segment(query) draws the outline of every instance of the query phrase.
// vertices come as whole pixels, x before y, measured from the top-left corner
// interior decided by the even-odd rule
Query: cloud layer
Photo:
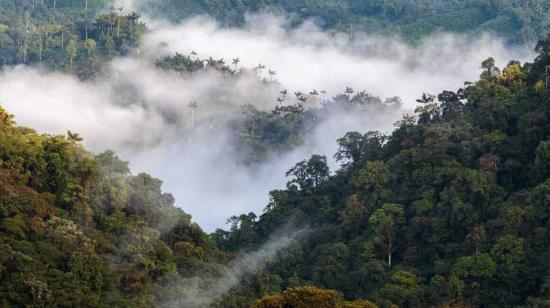
[[[428,38],[415,47],[407,46],[396,40],[356,34],[353,38],[325,33],[308,22],[297,29],[289,29],[284,19],[267,15],[250,16],[248,27],[240,29],[219,28],[213,20],[204,17],[191,19],[175,25],[151,20],[151,30],[145,37],[140,54],[115,60],[101,79],[84,82],[68,75],[22,66],[4,69],[0,74],[0,101],[15,116],[18,123],[49,133],[65,133],[67,129],[78,132],[85,138],[85,144],[95,151],[113,149],[129,160],[134,171],[145,171],[165,181],[165,189],[176,196],[177,204],[193,215],[195,220],[208,231],[222,226],[229,215],[252,211],[260,212],[268,202],[268,191],[285,185],[284,173],[295,163],[315,153],[331,156],[336,150],[336,138],[351,130],[381,130],[389,132],[400,113],[360,115],[335,115],[312,132],[304,146],[282,156],[275,157],[258,166],[246,167],[241,162],[228,123],[238,117],[239,105],[251,104],[261,109],[274,107],[278,91],[284,88],[293,91],[327,90],[329,95],[335,95],[348,86],[383,97],[401,96],[406,110],[414,108],[414,100],[423,92],[436,93],[444,89],[457,89],[464,81],[477,79],[479,62],[492,55],[501,66],[511,59],[525,60],[530,54],[522,50],[509,50],[497,39],[485,36],[473,40],[465,37],[446,35]],[[217,72],[205,71],[187,77],[155,69],[154,60],[161,55],[173,52],[190,53],[193,49],[202,58],[240,58],[243,67],[253,67],[261,63],[276,71],[277,84],[263,85],[255,76],[245,75],[238,78],[225,78]],[[193,101],[198,102],[195,125],[191,125],[191,110],[188,104]],[[160,42],[168,43],[168,50],[159,50]]]

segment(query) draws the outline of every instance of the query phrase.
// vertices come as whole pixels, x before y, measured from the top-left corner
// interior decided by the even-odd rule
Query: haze
[[[530,57],[531,45],[524,48],[505,48],[502,42],[488,35],[473,39],[460,36],[440,35],[425,39],[415,47],[408,46],[396,39],[374,37],[357,32],[353,37],[327,34],[310,23],[289,31],[284,18],[267,15],[249,16],[248,26],[242,29],[222,29],[211,18],[198,17],[173,25],[160,20],[149,21],[151,29],[144,39],[143,48],[138,54],[113,61],[104,76],[100,80],[84,82],[67,75],[23,66],[4,69],[0,75],[0,95],[3,105],[14,114],[19,124],[35,128],[44,133],[65,133],[67,129],[80,133],[84,139],[84,144],[96,152],[113,149],[130,162],[133,172],[147,172],[163,180],[165,190],[174,194],[178,205],[191,215],[207,231],[225,227],[225,221],[230,215],[253,211],[259,214],[268,202],[268,191],[285,185],[284,173],[296,163],[314,153],[332,156],[337,148],[335,140],[349,130],[379,130],[389,132],[402,113],[411,111],[422,92],[437,93],[444,89],[456,90],[467,80],[476,80],[480,61],[492,55],[501,66],[511,59],[523,60]],[[405,108],[399,112],[358,116],[337,114],[316,128],[303,146],[281,156],[275,156],[258,165],[248,166],[243,164],[228,128],[231,121],[238,116],[239,105],[251,104],[265,110],[275,106],[278,91],[282,89],[293,91],[327,90],[329,97],[342,91],[347,86],[383,97],[401,96]],[[277,83],[265,86],[254,76],[247,75],[231,81],[209,71],[183,77],[156,69],[153,63],[160,56],[177,52],[188,54],[195,50],[201,58],[241,58],[240,66],[252,68],[261,63],[276,71]],[[188,103],[196,100],[199,106],[195,125],[191,125]],[[160,48],[161,41],[167,43],[168,48]]]

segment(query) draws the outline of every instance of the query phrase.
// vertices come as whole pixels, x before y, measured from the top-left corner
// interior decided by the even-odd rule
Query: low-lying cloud
[[[358,89],[364,89],[381,97],[400,96],[409,107],[422,92],[437,92],[450,87],[455,88],[461,86],[464,81],[477,79],[479,73],[477,69],[482,61],[492,55],[498,63],[505,64],[513,58],[525,59],[531,50],[510,49],[505,47],[503,41],[486,34],[476,38],[461,35],[441,34],[424,39],[415,47],[408,46],[396,38],[384,38],[373,35],[358,33],[351,37],[344,34],[333,34],[322,31],[312,23],[307,22],[295,29],[289,29],[286,18],[269,15],[249,15],[247,27],[243,28],[220,28],[213,19],[202,17],[193,18],[176,25],[157,22],[152,23],[152,29],[145,39],[146,44],[150,49],[162,42],[167,43],[170,51],[198,52],[201,57],[224,57],[228,60],[232,58],[240,58],[244,66],[253,67],[260,63],[276,71],[276,77],[287,87],[294,89],[309,90],[314,88],[327,90],[331,94],[337,93],[347,86]]]
[[[157,21],[151,22],[151,30],[145,37],[139,55],[114,60],[101,78],[94,81],[81,81],[71,76],[23,66],[5,68],[0,74],[0,102],[15,115],[18,123],[49,133],[64,133],[68,130],[79,132],[84,138],[84,143],[94,151],[113,149],[130,162],[134,172],[146,171],[165,181],[164,189],[174,194],[178,203],[208,232],[223,226],[227,217],[243,212],[261,212],[268,200],[268,191],[285,185],[284,173],[295,163],[315,153],[331,156],[336,150],[336,139],[348,131],[380,130],[389,132],[401,113],[413,108],[415,99],[423,92],[436,93],[444,89],[458,89],[464,81],[477,79],[479,62],[492,55],[501,66],[511,59],[525,60],[530,54],[524,50],[508,49],[497,39],[487,36],[472,39],[460,36],[442,35],[425,39],[415,47],[404,45],[397,40],[357,34],[353,37],[329,34],[307,23],[297,29],[289,29],[282,18],[265,15],[250,16],[247,27],[240,29],[220,28],[213,20],[203,17],[191,19],[175,25]],[[383,97],[401,96],[405,108],[402,112],[362,114],[338,114],[322,123],[307,137],[305,145],[252,167],[243,165],[229,127],[230,122],[239,116],[239,105],[250,104],[265,110],[275,106],[278,93],[282,88],[294,91],[326,90],[329,97],[342,91],[347,86]],[[264,84],[252,75],[243,75],[237,78],[226,78],[218,72],[205,70],[189,76],[183,76],[157,69],[153,63],[160,54],[176,52],[184,53],[197,52],[201,58],[240,58],[239,67],[256,67],[260,62],[276,72],[277,83]],[[189,105],[194,100],[199,106],[192,116]],[[159,48],[162,41],[168,44],[168,50]],[[262,74],[269,79],[266,68]]]
[[[177,300],[163,303],[161,307],[209,307],[214,303],[220,300],[235,287],[239,285],[244,277],[262,271],[265,266],[276,259],[277,254],[283,251],[292,245],[300,245],[299,242],[310,233],[310,228],[303,228],[298,230],[289,226],[285,226],[275,233],[260,247],[257,250],[237,256],[229,265],[226,272],[222,276],[208,282],[208,286],[200,285],[201,281],[200,277],[196,277],[189,279],[182,278],[182,280],[174,284],[181,292],[178,297]]]

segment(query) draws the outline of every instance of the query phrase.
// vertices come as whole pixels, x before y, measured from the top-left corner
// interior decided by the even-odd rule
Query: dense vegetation
[[[306,142],[306,136],[322,123],[338,114],[343,115],[353,114],[367,119],[374,114],[397,114],[402,106],[399,96],[382,99],[364,91],[357,91],[347,86],[344,91],[332,98],[328,98],[326,91],[314,89],[308,92],[299,91],[291,93],[285,88],[278,93],[277,101],[272,109],[262,110],[250,104],[242,105],[233,115],[229,127],[236,142],[236,147],[244,162],[248,164],[262,162],[271,156],[287,152]],[[272,85],[277,88],[281,87],[276,78],[276,72],[261,64],[253,68],[240,67],[238,58],[232,59],[230,64],[223,59],[202,59],[195,54],[187,55],[176,53],[175,55],[162,57],[156,63],[157,67],[163,70],[175,72],[178,77],[185,78],[197,73],[211,70],[218,72],[229,82],[235,82],[239,77],[248,76],[257,79],[259,87],[267,88]],[[200,110],[202,101],[193,101],[188,104],[193,117],[196,109]],[[269,78],[261,77],[264,70],[268,72]],[[196,122],[191,118],[192,123]]]
[[[528,306],[541,308],[550,305],[550,164],[550,99],[546,69],[550,64],[550,39],[539,43],[537,47],[538,56],[533,63],[510,62],[501,72],[491,59],[483,61],[481,79],[456,92],[445,91],[436,96],[426,94],[419,101],[416,117],[406,116],[396,124],[395,130],[389,137],[377,132],[350,132],[338,141],[340,149],[334,157],[341,162],[341,168],[331,175],[326,164],[326,158],[317,155],[296,165],[288,174],[291,179],[287,189],[271,192],[272,201],[258,219],[253,213],[233,217],[231,231],[218,230],[213,236],[219,247],[227,251],[254,249],[290,220],[296,229],[306,225],[313,230],[306,241],[293,245],[263,272],[247,279],[229,298],[252,298],[262,295],[262,290],[311,285],[342,291],[347,300],[368,298],[383,306],[394,304],[406,307],[420,307],[446,305],[492,307]]]
[[[276,0],[216,1],[190,0],[186,1],[141,1],[146,12],[177,20],[198,14],[209,14],[228,26],[243,26],[246,13],[267,11],[291,13],[293,25],[297,25],[307,19],[312,19],[325,28],[337,31],[351,32],[364,31],[386,35],[391,33],[399,35],[410,42],[415,42],[420,38],[438,31],[466,33],[492,32],[512,43],[532,42],[545,36],[550,26],[550,2],[543,0],[503,0],[459,1],[449,0],[437,1],[425,0],[361,1],[339,0],[321,2]],[[116,8],[110,6],[115,2],[110,0],[0,0],[0,65],[27,64],[40,64],[52,69],[74,73],[83,78],[93,78],[101,73],[105,63],[117,55],[124,55],[139,46],[141,36],[146,30],[145,24],[139,21],[140,16],[135,13],[124,15]]]
[[[247,13],[268,11],[277,13],[284,12],[290,13],[293,24],[297,25],[307,19],[312,19],[325,28],[344,32],[365,31],[384,34],[398,34],[408,41],[413,42],[424,36],[440,31],[463,33],[473,33],[483,31],[493,32],[513,43],[529,42],[543,37],[550,24],[550,2],[543,0],[485,0],[467,1],[445,0],[394,0],[388,1],[376,0],[364,1],[342,0],[319,1],[291,0],[247,0],[239,1],[217,0],[212,1],[194,0],[185,1],[155,1],[145,2],[145,9],[152,13],[175,20],[199,14],[208,14],[215,17],[224,25],[237,26],[244,24]]]
[[[66,0],[62,1],[54,0],[1,0],[0,5],[0,65],[29,64],[40,64],[52,69],[74,73],[83,78],[89,78],[97,76],[101,71],[105,62],[118,55],[124,55],[137,46],[141,37],[145,30],[145,25],[138,20],[140,16],[134,13],[125,16],[113,8],[107,12],[103,11],[108,1],[100,0]]]
[[[288,189],[271,192],[272,201],[260,217],[252,213],[232,217],[230,231],[219,230],[208,236],[182,210],[174,207],[174,197],[161,191],[161,181],[144,174],[130,175],[128,165],[110,151],[95,156],[81,147],[79,135],[68,131],[67,136],[40,135],[31,129],[17,126],[8,112],[0,109],[0,296],[2,306],[36,305],[41,306],[201,306],[200,296],[216,295],[208,304],[219,306],[292,307],[368,307],[397,305],[407,307],[450,305],[495,307],[512,306],[544,307],[550,303],[549,183],[550,113],[546,68],[550,63],[550,40],[539,42],[536,61],[522,65],[512,60],[501,72],[490,58],[484,62],[480,80],[455,92],[445,91],[436,96],[423,95],[416,116],[405,116],[392,134],[350,132],[338,141],[340,149],[335,156],[342,168],[330,174],[324,157],[316,155],[290,169]],[[211,286],[224,280],[237,257],[259,247],[282,228],[298,229],[308,228],[307,236],[276,253],[265,269],[247,275],[227,294],[212,293]],[[350,104],[350,88],[342,99]]]
[[[256,308],[272,308],[285,307],[306,308],[310,307],[327,308],[375,308],[378,306],[368,300],[344,301],[338,292],[331,290],[325,290],[309,286],[305,286],[303,287],[291,288],[286,290],[280,294],[267,295],[260,299],[259,299],[252,303],[251,307]]]
[[[286,90],[282,90],[282,96],[278,98],[279,103],[271,112],[258,110],[251,105],[243,106],[243,112],[244,117],[239,123],[239,143],[244,150],[243,157],[246,162],[261,162],[274,153],[283,153],[303,144],[306,140],[306,136],[318,125],[337,114],[353,114],[367,118],[371,113],[384,114],[397,113],[401,107],[401,103],[398,97],[388,98],[384,101],[363,91],[353,94],[353,89],[347,88],[345,93],[340,94],[331,99],[321,98],[319,93],[315,90],[307,94],[299,92],[294,93],[296,100],[286,98]],[[287,99],[290,103],[285,103]]]
[[[422,96],[415,116],[405,116],[388,137],[379,132],[350,132],[337,141],[341,149],[334,155],[342,167],[331,174],[326,157],[315,155],[288,170],[288,188],[271,192],[271,202],[259,217],[253,213],[230,217],[230,230],[218,230],[209,236],[176,205],[173,196],[160,190],[162,182],[146,174],[131,175],[128,164],[109,151],[96,155],[83,149],[79,134],[42,135],[29,128],[16,125],[10,113],[0,107],[0,307],[130,307],[215,305],[221,307],[391,307],[461,306],[498,307],[550,307],[550,40],[538,43],[534,63],[511,62],[501,71],[490,58],[483,62],[480,80],[457,90]],[[162,15],[178,19],[198,13],[209,13],[228,25],[243,25],[245,12],[270,10],[291,12],[295,25],[310,17],[327,29],[348,31],[363,30],[400,34],[412,41],[438,30],[461,32],[495,31],[512,42],[530,41],[548,32],[550,3],[544,0],[424,1],[401,0],[383,1],[188,1],[147,2]],[[0,65],[38,65],[88,78],[97,77],[110,59],[134,50],[146,28],[135,13],[124,15],[105,0],[0,0]],[[246,161],[260,162],[271,153],[284,152],[304,142],[304,136],[329,115],[336,112],[357,113],[396,109],[400,103],[398,98],[382,99],[349,88],[330,100],[322,91],[288,93],[283,90],[273,111],[243,105],[241,117],[233,126]],[[228,294],[211,289],[229,275],[238,258],[261,247],[282,229],[299,230],[308,229],[306,237],[277,252],[265,268],[244,276]],[[157,60],[158,68],[188,74],[207,69],[217,70],[229,78],[265,69],[260,65],[254,71],[238,67],[238,58],[227,64],[221,59],[204,59],[178,54]],[[273,84],[275,72],[260,83]]]
[[[224,267],[215,265],[222,256],[199,226],[191,222],[191,217],[175,206],[172,195],[161,192],[161,181],[146,174],[130,175],[127,163],[120,160],[110,151],[94,156],[79,145],[80,136],[69,132],[68,136],[39,135],[30,129],[14,125],[11,116],[4,110],[0,110],[0,307],[31,306],[40,307],[98,307],[110,305],[121,307],[151,306],[178,297],[179,293],[167,293],[178,279],[198,275],[221,275]]]

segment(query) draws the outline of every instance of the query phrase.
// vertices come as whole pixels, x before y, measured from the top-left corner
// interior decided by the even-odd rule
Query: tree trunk
[[[391,239],[389,243],[388,260],[388,268],[391,269],[392,257],[392,246]]]

